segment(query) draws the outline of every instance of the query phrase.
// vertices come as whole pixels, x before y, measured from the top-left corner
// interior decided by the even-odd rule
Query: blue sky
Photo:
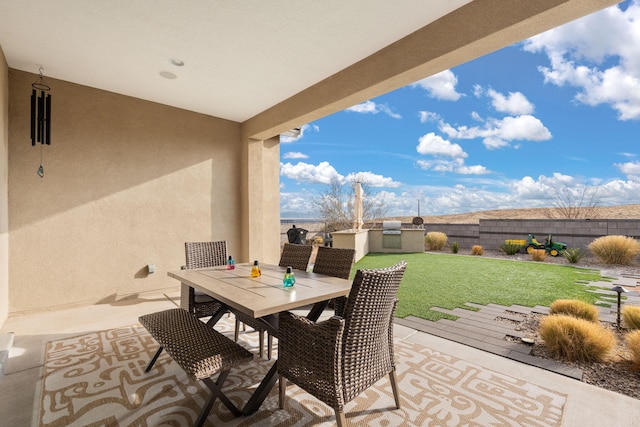
[[[303,134],[297,139],[283,138],[281,145],[281,217],[316,216],[311,201],[325,191],[332,178],[347,184],[357,175],[371,187],[371,196],[383,200],[389,215],[416,216],[419,199],[421,215],[438,215],[494,209],[553,206],[555,188],[574,190],[577,197],[587,188],[595,188],[600,205],[640,204],[640,0],[634,0],[609,8],[379,97],[303,126]]]

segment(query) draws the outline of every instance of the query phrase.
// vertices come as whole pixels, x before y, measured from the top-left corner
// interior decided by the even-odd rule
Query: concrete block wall
[[[486,249],[495,250],[507,239],[526,239],[528,234],[532,233],[540,240],[545,238],[548,234],[552,234],[553,240],[565,243],[571,248],[579,248],[586,249],[589,244],[597,238],[608,235],[622,235],[636,238],[640,238],[640,220],[618,220],[596,219],[584,220],[556,219],[518,220],[497,220],[480,220],[480,227],[479,240]]]
[[[475,245],[479,244],[480,238],[480,228],[479,224],[424,224],[425,234],[428,232],[444,232],[447,236],[447,241],[448,245],[454,242],[458,242],[460,249],[468,249]]]
[[[448,243],[458,242],[461,249],[468,249],[472,246],[478,244],[489,250],[498,250],[505,240],[514,239],[519,240],[526,239],[529,233],[534,234],[539,241],[545,238],[548,234],[552,234],[553,240],[562,242],[567,244],[569,248],[581,248],[586,250],[588,245],[597,238],[608,235],[622,235],[640,239],[640,219],[545,219],[481,219],[478,224],[425,224],[425,232],[434,231],[439,231],[448,235]]]

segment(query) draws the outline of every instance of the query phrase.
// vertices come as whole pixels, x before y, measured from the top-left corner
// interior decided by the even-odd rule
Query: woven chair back
[[[385,375],[394,369],[393,340],[393,318],[395,311],[398,289],[406,267],[406,262],[403,261],[389,268],[373,270],[357,270],[344,312],[345,326],[342,345],[343,353],[343,387],[345,402],[350,401]]]
[[[318,249],[313,268],[314,273],[322,274],[345,279],[349,279],[355,256],[355,249],[334,248],[321,246]]]
[[[227,241],[212,241],[210,242],[185,242],[185,253],[186,261],[185,268],[188,269],[225,265],[227,261]]]
[[[291,266],[293,269],[305,271],[307,270],[309,261],[313,248],[311,245],[302,245],[286,243],[283,248],[278,266],[284,267]]]

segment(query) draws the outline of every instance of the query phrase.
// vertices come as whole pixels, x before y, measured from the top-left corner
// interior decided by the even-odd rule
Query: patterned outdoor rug
[[[187,426],[193,424],[208,393],[204,386],[191,382],[165,351],[148,374],[144,373],[145,366],[158,347],[142,326],[133,326],[97,332],[47,343],[40,408],[40,426]],[[395,410],[391,388],[387,376],[346,406],[347,421],[352,425],[409,426],[560,426],[566,395],[481,368],[473,364],[413,343],[403,341],[396,344],[402,409]],[[233,418],[227,409],[217,401],[207,421],[211,426],[335,426],[333,410],[290,383],[287,390],[287,410],[278,410],[277,385],[258,412],[248,417]],[[256,357],[253,362],[232,371],[225,384],[225,391],[236,405],[242,406],[273,362]],[[256,347],[258,334],[244,334],[245,344]],[[227,331],[231,335],[232,319],[225,318],[218,329]]]

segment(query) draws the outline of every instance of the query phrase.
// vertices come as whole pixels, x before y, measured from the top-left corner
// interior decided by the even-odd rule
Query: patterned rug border
[[[38,424],[43,427],[102,425],[136,426],[189,425],[195,420],[207,394],[206,388],[200,384],[192,383],[164,351],[149,374],[143,373],[147,363],[157,349],[157,344],[140,324],[92,332],[47,342],[43,369]],[[351,425],[466,426],[560,426],[567,395],[508,376],[409,341],[398,340],[395,345],[398,378],[402,405],[400,410],[395,410],[390,383],[386,377],[346,406],[347,419]],[[286,410],[278,410],[277,386],[271,393],[258,412],[248,417],[235,418],[217,401],[205,425],[247,426],[333,426],[335,422],[333,410],[294,385],[288,385]],[[236,405],[242,406],[273,362],[255,356],[254,363],[232,371],[227,380],[225,391]],[[256,352],[257,334],[242,334],[241,343]],[[225,319],[215,327],[232,337],[233,319]],[[277,354],[277,340],[274,340],[274,354]]]

